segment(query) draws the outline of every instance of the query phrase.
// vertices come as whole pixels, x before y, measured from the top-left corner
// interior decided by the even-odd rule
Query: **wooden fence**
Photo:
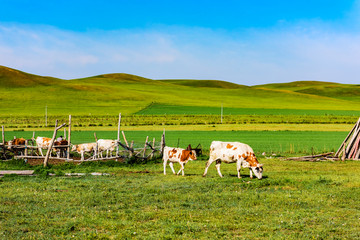
[[[154,137],[150,142],[148,135],[143,143],[135,143],[131,140],[130,146],[127,140],[124,131],[121,131],[124,142],[121,142],[120,135],[121,113],[119,116],[117,138],[114,142],[114,144],[105,149],[98,151],[98,145],[96,145],[96,151],[87,154],[85,160],[80,160],[74,157],[76,153],[71,151],[71,115],[69,116],[68,131],[68,145],[55,146],[59,151],[63,153],[60,157],[55,157],[51,155],[54,153],[54,144],[57,133],[61,128],[68,124],[64,123],[58,126],[58,120],[56,120],[55,127],[50,144],[46,149],[46,155],[39,154],[41,150],[36,146],[35,139],[35,132],[33,135],[32,139],[26,140],[24,145],[10,145],[6,144],[4,126],[2,126],[2,141],[0,144],[0,159],[5,160],[9,160],[9,158],[22,159],[26,161],[29,159],[39,159],[43,160],[44,167],[48,165],[49,160],[58,160],[68,162],[68,161],[73,162],[94,161],[109,160],[114,159],[114,160],[134,158],[146,161],[158,155],[162,155],[163,148],[165,147],[165,129],[161,137],[161,141],[158,143]],[[115,151],[110,151],[110,156],[103,157],[104,153],[111,149],[115,149]],[[97,140],[96,133],[94,133],[96,144]],[[64,128],[64,135],[66,139],[66,131]]]

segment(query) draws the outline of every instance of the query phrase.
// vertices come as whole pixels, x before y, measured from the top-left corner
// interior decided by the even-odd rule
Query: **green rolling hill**
[[[0,65],[0,116],[43,116],[46,105],[50,115],[116,115],[120,112],[129,115],[158,105],[173,106],[180,106],[186,112],[186,108],[219,108],[222,104],[225,109],[274,109],[329,110],[360,110],[360,87],[356,85],[351,85],[321,82],[297,82],[281,84],[272,84],[253,86],[240,85],[223,81],[209,80],[154,80],[124,73],[106,74],[78,79],[66,80],[50,77],[46,77],[30,74],[6,67]],[[201,114],[207,113],[204,110]]]
[[[360,85],[348,84],[342,84],[329,82],[309,81],[295,81],[297,82],[284,83],[280,84],[280,83],[261,85],[254,86],[254,87],[263,89],[280,90],[286,90],[298,93],[308,94],[318,96],[331,97],[329,98],[341,99],[358,102],[360,99]]]

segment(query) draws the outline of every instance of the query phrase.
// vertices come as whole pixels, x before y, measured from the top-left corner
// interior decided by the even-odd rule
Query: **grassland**
[[[0,179],[0,239],[67,239],[71,238],[86,239],[274,239],[359,239],[360,173],[360,162],[324,162],[314,163],[281,161],[277,159],[260,159],[265,167],[263,180],[249,180],[248,171],[243,171],[241,180],[237,179],[235,165],[222,165],[223,178],[218,177],[214,166],[210,167],[207,178],[202,177],[205,161],[197,161],[186,164],[185,177],[162,174],[162,164],[126,165],[114,162],[63,167],[48,169],[58,174],[58,177],[45,177],[41,174],[37,177],[17,177],[10,175]],[[91,172],[95,170],[112,174],[108,176],[61,177],[64,172]],[[1,169],[5,163],[0,163]]]
[[[288,109],[333,110],[360,111],[360,102],[354,93],[354,98],[349,97],[344,99],[328,96],[323,96],[295,91],[267,88],[263,86],[258,86],[251,87],[216,81],[196,81],[192,80],[172,81],[160,81],[127,74],[107,74],[79,79],[65,80],[48,77],[43,77],[0,66],[0,101],[1,105],[0,116],[13,116],[17,117],[24,116],[43,116],[47,105],[49,115],[60,115],[64,116],[70,114],[74,116],[79,115],[116,115],[120,112],[127,116],[140,111],[154,102],[164,105],[177,105],[207,107],[215,107],[220,108],[221,104],[225,108]],[[340,92],[344,89],[352,89],[356,92],[359,87],[355,85],[344,85],[338,84],[336,89]]]
[[[265,152],[269,155],[273,153],[277,155],[306,154],[321,153],[325,152],[336,151],[347,134],[347,132],[313,131],[166,131],[166,142],[168,146],[177,146],[185,148],[190,144],[195,147],[200,143],[206,152],[207,152],[213,140],[226,141],[239,141],[251,145],[255,152],[259,155]],[[128,142],[133,140],[137,146],[142,148],[147,135],[151,141],[154,137],[159,142],[161,137],[162,131],[126,131],[126,135]],[[72,131],[72,143],[75,144],[94,141],[94,131]],[[113,131],[96,131],[97,138],[116,139],[117,133]],[[8,132],[7,135],[12,136],[28,138],[32,138],[32,132]],[[48,131],[38,131],[35,136],[52,136],[52,132]],[[62,134],[61,131],[58,135]]]
[[[270,118],[275,118],[275,116],[292,116],[305,118],[308,116],[317,116],[318,118],[322,117],[326,118],[330,117],[343,116],[360,116],[360,111],[348,110],[333,110],[329,109],[325,110],[317,109],[283,109],[261,108],[234,108],[226,107],[222,109],[223,115],[230,117],[231,115],[235,115],[236,117],[240,117],[241,115],[250,116],[266,115]],[[192,106],[170,105],[153,103],[148,106],[135,114],[138,115],[186,115],[184,116],[193,115],[221,115],[221,107],[207,106]]]
[[[219,115],[198,115],[200,114],[188,115],[173,114],[169,115],[165,114],[161,115],[144,115],[138,114],[126,116],[122,116],[121,123],[122,128],[126,130],[155,130],[170,129],[175,130],[178,128],[184,130],[192,130],[196,128],[206,130],[270,130],[314,130],[341,131],[349,131],[358,118],[356,115],[350,115],[354,112],[348,112],[347,116],[345,111],[342,115],[294,115],[290,114],[272,115],[261,114],[257,115],[223,115],[223,118]],[[40,130],[51,130],[54,126],[55,120],[59,120],[59,122],[68,123],[68,116],[52,115],[47,118],[48,125],[46,126],[44,117],[30,116],[10,116],[0,117],[0,125],[4,125],[7,130],[27,131]],[[82,116],[72,116],[72,129],[77,130],[110,130],[117,131],[118,115],[82,115]]]
[[[253,239],[359,239],[360,174],[360,163],[351,161],[341,162],[320,162],[316,163],[284,161],[276,157],[282,156],[311,154],[336,150],[358,118],[360,111],[359,86],[320,82],[299,82],[248,87],[222,81],[172,80],[159,81],[127,74],[108,74],[80,79],[66,80],[34,75],[0,66],[0,124],[5,126],[7,140],[13,136],[31,138],[34,130],[37,136],[51,136],[55,119],[66,123],[72,114],[72,143],[92,142],[96,131],[98,138],[116,138],[118,113],[123,113],[121,130],[125,130],[128,140],[143,145],[146,136],[158,139],[165,128],[167,145],[185,147],[189,144],[195,146],[200,143],[205,150],[205,155],[212,140],[239,141],[250,144],[264,165],[264,180],[249,180],[248,171],[243,170],[241,180],[236,178],[235,165],[222,165],[223,178],[218,178],[214,166],[210,167],[207,178],[202,178],[205,162],[200,160],[187,164],[185,169],[186,177],[163,175],[160,161],[132,165],[118,162],[86,163],[79,165],[66,164],[47,168],[29,166],[19,161],[0,162],[0,169],[35,169],[38,175],[34,177],[20,177],[8,175],[0,179],[0,238],[7,239]],[[97,171],[111,174],[107,176],[64,177],[64,172],[80,172],[87,173]],[[49,126],[45,127],[44,113],[47,105]],[[225,116],[219,118],[221,105]],[[55,177],[48,177],[49,172],[56,173]],[[262,157],[263,152],[271,159]]]

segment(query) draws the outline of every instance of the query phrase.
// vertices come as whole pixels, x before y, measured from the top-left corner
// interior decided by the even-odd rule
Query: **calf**
[[[217,170],[220,177],[224,177],[223,176],[220,171],[220,166],[221,162],[230,163],[236,163],[237,168],[238,178],[241,178],[240,174],[241,166],[250,169],[250,178],[254,178],[252,174],[253,172],[258,179],[262,179],[263,165],[259,163],[255,155],[253,149],[249,145],[237,142],[228,142],[212,141],[210,148],[210,158],[206,164],[205,171],[203,175],[205,177],[207,173],[208,169],[212,162],[217,161],[215,166]]]
[[[75,151],[81,154],[81,159],[83,162],[84,158],[84,153],[87,152],[94,152],[95,155],[96,153],[96,144],[95,142],[93,143],[86,143],[74,145],[73,146],[71,150],[71,151]]]
[[[166,175],[166,169],[167,161],[169,161],[169,165],[173,173],[176,174],[174,168],[173,167],[173,163],[179,163],[181,167],[178,173],[177,174],[178,176],[182,171],[182,176],[184,176],[184,165],[190,160],[196,160],[196,152],[189,147],[186,150],[181,148],[174,148],[165,146],[163,152],[163,157],[164,175]]]

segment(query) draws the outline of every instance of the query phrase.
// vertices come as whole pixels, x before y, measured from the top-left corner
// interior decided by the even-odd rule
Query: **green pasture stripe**
[[[247,108],[235,108],[223,107],[223,115],[306,115],[317,116],[324,115],[347,116],[360,116],[360,111],[342,110],[325,110],[303,109],[287,109]],[[172,115],[221,115],[221,107],[194,106],[169,105],[163,104],[152,104],[147,107],[134,114],[141,115],[165,115],[163,114]]]
[[[203,177],[205,161],[191,161],[185,167],[185,177],[172,175],[168,166],[166,176],[162,173],[163,167],[161,163],[138,164],[132,165],[118,162],[84,163],[80,165],[55,166],[51,168],[57,176],[20,177],[9,175],[0,179],[0,233],[1,239],[185,239],[359,239],[360,174],[360,162],[353,161],[339,162],[302,162],[282,161],[278,159],[262,159],[264,171],[262,180],[250,179],[248,169],[241,170],[242,179],[236,178],[236,164],[222,164],[221,168],[224,178],[218,176],[214,165],[210,166],[207,176]],[[94,170],[111,174],[107,176],[66,177],[60,175],[69,172],[93,172]],[[179,170],[179,165],[174,163],[175,170]]]
[[[300,131],[166,131],[166,145],[175,147],[177,146],[185,148],[190,144],[195,147],[200,143],[207,152],[212,141],[216,140],[221,141],[237,141],[249,144],[257,154],[265,153],[278,153],[282,154],[293,153],[306,154],[336,151],[348,133],[348,132]],[[154,137],[158,143],[161,138],[162,131],[125,131],[127,142],[135,141],[135,147],[143,147],[146,137],[149,136],[149,141],[152,141]],[[71,138],[73,144],[76,144],[94,141],[94,131],[73,131]],[[117,131],[96,131],[97,139],[117,139]],[[5,136],[12,136],[28,138],[32,138],[32,132],[7,132]],[[52,137],[52,131],[37,131],[35,136],[41,136]],[[58,132],[59,137],[63,132]],[[121,141],[123,141],[121,136]]]

